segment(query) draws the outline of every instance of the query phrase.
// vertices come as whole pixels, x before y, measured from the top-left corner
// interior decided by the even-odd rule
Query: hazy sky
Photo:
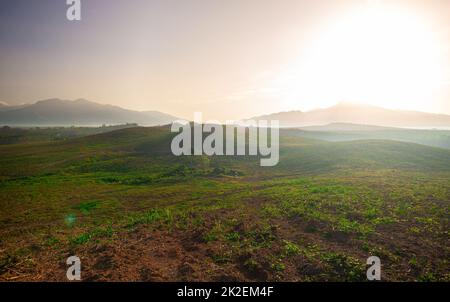
[[[307,110],[331,105],[342,100],[365,102],[392,108],[409,109],[450,114],[450,0],[367,1],[271,0],[82,0],[82,21],[70,23],[66,18],[66,0],[0,0],[0,100],[13,104],[33,102],[37,100],[56,97],[66,99],[84,98],[101,103],[107,103],[138,110],[159,110],[192,120],[194,111],[203,111],[206,118],[235,119],[286,110]]]

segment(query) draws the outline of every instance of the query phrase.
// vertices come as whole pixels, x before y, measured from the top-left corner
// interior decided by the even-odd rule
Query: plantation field
[[[382,267],[382,279],[386,281],[450,281],[449,211],[450,207],[450,150],[406,142],[378,139],[332,142],[303,137],[296,129],[281,130],[279,164],[274,167],[260,167],[258,157],[241,156],[235,157],[173,156],[170,150],[171,134],[168,127],[141,128],[136,127],[61,140],[37,139],[19,139],[0,146],[0,281],[66,281],[66,259],[74,254],[81,258],[83,281],[366,281],[366,259],[370,256],[380,256]]]

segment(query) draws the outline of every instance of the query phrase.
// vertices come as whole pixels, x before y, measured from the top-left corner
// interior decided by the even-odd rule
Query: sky
[[[157,110],[191,120],[195,111],[202,111],[205,118],[221,120],[246,118],[280,111],[309,110],[331,106],[341,101],[363,102],[383,107],[450,114],[450,0],[332,0],[328,1],[306,0],[81,0],[81,21],[67,21],[65,0],[0,0],[0,101],[13,105],[51,98],[72,99],[82,98],[135,110]]]

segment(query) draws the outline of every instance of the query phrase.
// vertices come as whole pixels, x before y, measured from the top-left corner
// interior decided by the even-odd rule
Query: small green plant
[[[94,238],[109,237],[110,237],[114,234],[113,230],[111,226],[107,226],[106,228],[97,228],[92,231],[81,234],[76,237],[71,239],[70,241],[72,244],[79,245],[85,244]]]
[[[344,281],[360,281],[364,279],[364,266],[356,259],[352,257],[338,253],[332,253],[326,253],[322,255],[322,259],[330,265],[333,269],[336,274]]]
[[[418,277],[418,281],[423,282],[435,282],[439,281],[439,280],[433,272],[429,272],[429,271],[424,273]]]
[[[45,245],[48,246],[54,246],[60,244],[60,240],[58,238],[51,236],[45,240]]]
[[[234,242],[239,241],[240,237],[240,234],[236,232],[232,232],[225,235],[226,240]]]
[[[210,242],[218,240],[218,238],[216,234],[212,231],[211,231],[207,233],[203,236],[204,241],[206,242]]]
[[[231,262],[232,258],[230,253],[226,252],[221,252],[212,256],[213,261],[218,264],[223,264]]]
[[[276,260],[275,262],[271,264],[271,268],[277,272],[281,272],[285,270],[285,266],[281,261],[280,259]]]
[[[288,256],[292,256],[300,254],[301,250],[299,246],[296,244],[292,242],[285,240],[283,241],[284,245],[284,255]]]
[[[251,231],[246,234],[249,239],[250,237],[250,242],[251,246],[259,248],[270,247],[272,244],[272,242],[275,238],[270,226],[266,224],[262,226],[262,227],[255,230]]]
[[[88,233],[84,233],[76,237],[71,240],[72,243],[77,245],[81,245],[86,243],[91,239],[92,235],[93,234]]]
[[[282,215],[282,211],[276,206],[270,204],[263,207],[262,212],[268,217],[278,217]]]
[[[418,265],[418,261],[416,257],[415,256],[411,258],[409,262],[410,265],[413,266],[417,267]]]
[[[132,227],[137,225],[144,224],[150,224],[163,221],[168,223],[172,222],[174,218],[172,212],[168,209],[153,209],[143,214],[132,216],[129,219],[129,221],[128,226]]]

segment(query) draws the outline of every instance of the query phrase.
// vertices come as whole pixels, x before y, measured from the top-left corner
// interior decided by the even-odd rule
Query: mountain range
[[[50,99],[39,101],[31,105],[11,106],[4,104],[0,104],[0,125],[17,126],[85,126],[114,125],[130,123],[134,123],[145,126],[151,126],[169,124],[178,118],[171,115],[156,111],[138,111],[130,110],[115,106],[100,104],[83,99],[73,100]]]
[[[134,123],[144,126],[152,126],[169,124],[180,118],[157,111],[134,111],[111,105],[105,105],[82,99],[74,100],[49,99],[26,105],[10,106],[0,101],[0,125],[17,126],[85,126],[114,125]],[[343,102],[328,108],[318,109],[306,112],[298,111],[282,112],[251,118],[255,120],[280,120],[280,127],[307,127],[332,124],[334,129],[340,124],[356,124],[358,129],[364,125],[368,125],[388,127],[415,128],[441,128],[446,129],[450,128],[450,115],[427,113],[415,111],[395,110],[368,105],[355,103]]]
[[[370,105],[343,102],[331,107],[304,112],[300,111],[281,112],[262,116],[254,117],[253,120],[279,120],[282,127],[301,127],[341,123],[345,123],[391,127],[414,128],[450,128],[450,115],[427,113],[415,111],[395,110],[387,109]]]

